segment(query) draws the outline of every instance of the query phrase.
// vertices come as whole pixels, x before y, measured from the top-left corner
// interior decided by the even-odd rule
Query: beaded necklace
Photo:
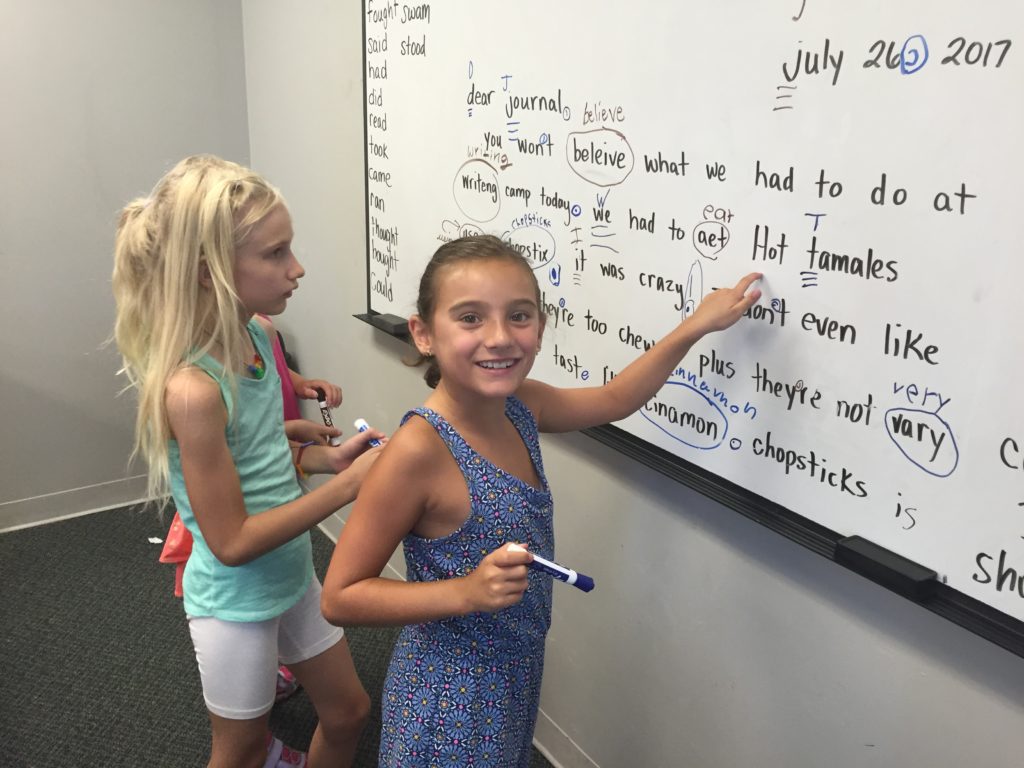
[[[254,355],[251,363],[246,364],[246,370],[252,378],[259,380],[263,378],[266,372],[266,365],[264,360],[260,353],[255,340],[250,331],[249,337],[253,346]]]
[[[246,369],[253,379],[261,379],[264,377],[266,370],[266,366],[262,357],[258,351],[256,351],[252,362],[246,365]]]

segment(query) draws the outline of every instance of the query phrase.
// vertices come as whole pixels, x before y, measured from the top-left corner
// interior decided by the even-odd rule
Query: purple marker
[[[356,429],[360,432],[366,431],[370,428],[367,422],[364,419],[360,418],[355,420],[354,425]],[[381,442],[377,439],[372,439],[368,441],[370,446],[377,447],[381,445]]]
[[[318,387],[314,388],[318,399],[318,404],[324,424],[328,427],[334,427],[333,421],[330,413],[330,409],[326,400],[326,394],[323,388]],[[338,446],[343,442],[343,438],[340,436],[334,436],[329,439],[330,446]]]
[[[546,573],[585,592],[591,591],[594,587],[594,582],[592,578],[548,560],[533,553],[533,561],[527,564],[529,568]],[[508,551],[526,552],[527,550],[517,544],[508,544]]]

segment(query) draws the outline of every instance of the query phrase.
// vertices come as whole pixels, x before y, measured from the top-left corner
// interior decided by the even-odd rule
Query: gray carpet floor
[[[205,766],[209,748],[209,726],[181,601],[173,596],[173,567],[156,562],[162,545],[148,542],[149,537],[165,538],[167,526],[152,509],[123,508],[0,534],[0,731],[0,765],[16,768],[113,768],[117,766]],[[351,628],[346,631],[359,676],[373,700],[371,718],[360,743],[355,766],[376,766],[380,723],[380,692],[397,629]],[[289,744],[305,750],[316,724],[315,711],[302,691],[276,706],[271,717],[271,730]],[[334,544],[317,529],[313,534],[314,563],[322,580]],[[549,768],[550,764],[535,749],[530,768]]]

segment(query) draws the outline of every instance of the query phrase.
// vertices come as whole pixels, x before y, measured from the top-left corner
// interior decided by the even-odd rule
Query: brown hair
[[[437,249],[424,270],[420,282],[416,308],[417,313],[427,325],[431,324],[436,307],[439,280],[438,273],[446,267],[472,261],[500,260],[520,265],[530,277],[535,289],[538,310],[543,312],[540,290],[535,274],[528,261],[510,244],[493,235],[477,235],[464,237],[446,243]],[[435,357],[421,353],[410,365],[417,366],[425,362],[429,364],[424,376],[425,383],[435,389],[441,378],[441,373]]]

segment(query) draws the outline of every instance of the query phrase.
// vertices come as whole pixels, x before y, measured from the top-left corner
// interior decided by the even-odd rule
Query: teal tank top
[[[169,443],[170,482],[172,497],[183,522],[194,538],[193,549],[185,568],[183,580],[184,606],[189,616],[212,616],[223,620],[256,622],[278,616],[296,603],[306,591],[314,575],[310,534],[306,532],[262,556],[243,565],[231,567],[220,562],[209,549],[196,522],[184,483],[178,444],[173,438]],[[228,413],[225,435],[238,474],[247,512],[254,515],[289,502],[301,495],[284,429],[281,387],[269,340],[259,323],[252,319],[246,327],[265,363],[265,374],[262,379],[237,378],[237,403],[232,403],[232,393],[219,362],[207,355],[193,362],[217,382]]]

